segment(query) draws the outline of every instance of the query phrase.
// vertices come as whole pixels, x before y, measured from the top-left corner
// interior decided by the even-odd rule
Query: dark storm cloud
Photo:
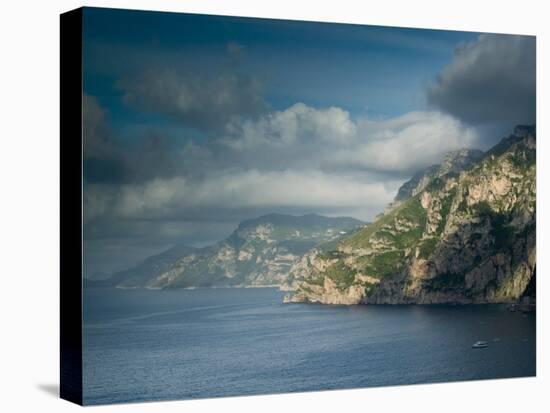
[[[529,36],[483,34],[475,41],[462,44],[456,49],[453,60],[440,74],[428,91],[427,97],[430,104],[470,124],[477,125],[499,122],[513,124],[535,122],[536,88],[536,38]]]
[[[84,179],[88,182],[111,183],[123,181],[126,174],[126,166],[120,151],[118,147],[113,143],[111,131],[108,124],[107,113],[100,105],[96,97],[87,94],[83,94],[83,131],[84,157],[83,161]]]
[[[189,73],[179,70],[165,70],[149,70],[134,77],[125,79],[118,82],[118,86],[123,92],[123,101],[136,109],[163,116],[175,120],[188,127],[207,130],[221,129],[229,122],[236,119],[255,117],[266,111],[267,105],[261,94],[260,82],[244,74],[227,73],[216,76],[206,76],[195,73]]]
[[[113,148],[109,129],[107,123],[107,116],[106,112],[99,104],[96,97],[87,94],[83,94],[83,128],[84,156],[87,158],[101,158],[103,159],[112,157]]]
[[[184,167],[182,163],[175,159],[175,155],[166,141],[160,134],[148,132],[134,137],[131,142],[123,144],[115,139],[109,124],[108,114],[100,105],[96,97],[84,93],[83,98],[83,125],[84,157],[83,162],[84,178],[87,183],[112,185],[142,182],[156,178],[165,178],[181,173]]]

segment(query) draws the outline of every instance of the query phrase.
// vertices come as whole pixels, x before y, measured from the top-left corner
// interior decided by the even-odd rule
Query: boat
[[[486,341],[476,341],[472,346],[472,348],[476,348],[474,349],[480,348],[484,348],[488,347],[488,342]]]

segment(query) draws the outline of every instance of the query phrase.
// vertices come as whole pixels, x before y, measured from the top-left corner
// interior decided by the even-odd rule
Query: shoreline
[[[167,291],[186,290],[190,290],[223,289],[249,289],[272,288],[279,288],[279,285],[254,285],[250,286],[221,286],[199,287],[183,287],[179,288],[175,287],[166,288],[154,287],[127,287],[123,286],[105,287],[101,287],[89,288],[94,290],[99,289],[108,289],[131,290],[156,290]]]
[[[382,307],[417,306],[454,306],[458,307],[490,305],[506,305],[509,312],[533,313],[536,312],[536,301],[532,302],[511,301],[497,302],[437,302],[433,303],[421,302],[397,303],[361,303],[345,304],[302,301],[292,301],[291,295],[287,294],[283,296],[281,304],[302,304],[335,307],[371,306]],[[281,290],[279,285],[257,285],[253,286],[223,286],[201,287],[165,288],[137,287],[103,287],[91,288],[88,290],[137,290],[160,291],[176,291],[181,290],[185,291],[200,290],[208,290],[249,289],[276,289],[282,293],[289,292],[285,290]]]

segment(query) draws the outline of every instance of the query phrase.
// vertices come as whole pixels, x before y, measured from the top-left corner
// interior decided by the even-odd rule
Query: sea
[[[283,304],[284,293],[274,288],[244,288],[177,290],[102,289],[84,290],[83,366],[84,403],[88,405],[328,390],[533,376],[536,372],[536,318],[534,313],[510,312],[505,305],[371,305],[343,306],[308,304]],[[487,348],[473,349],[472,344],[480,340],[489,342]]]

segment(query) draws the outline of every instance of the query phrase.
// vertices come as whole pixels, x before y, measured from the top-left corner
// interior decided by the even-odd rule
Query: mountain
[[[421,192],[434,178],[438,178],[453,172],[458,173],[468,169],[483,156],[483,152],[479,150],[465,149],[461,149],[447,153],[441,164],[433,165],[417,173],[408,181],[403,184],[399,189],[394,201],[391,205],[396,206]]]
[[[318,244],[334,240],[361,227],[363,223],[355,219],[343,217],[332,218],[312,214],[301,216],[271,214],[254,219],[241,222],[236,230],[226,239],[214,245],[200,249],[181,246],[175,247],[161,254],[149,258],[135,268],[115,274],[105,282],[111,286],[125,288],[141,287],[154,288],[208,287],[279,285],[285,280],[292,265],[300,256]]]
[[[105,285],[112,286],[137,287],[148,283],[151,279],[159,276],[168,271],[176,260],[183,256],[188,256],[200,250],[184,245],[176,245],[168,250],[156,255],[149,257],[137,266],[131,269],[115,273],[108,279],[103,281],[103,283],[94,283],[99,286]]]
[[[400,203],[379,217],[371,224],[348,237],[342,238],[332,250],[312,249],[293,265],[290,276],[296,285],[296,291],[285,301],[296,302],[317,302],[331,304],[475,303],[513,302],[529,291],[534,291],[536,256],[536,131],[534,126],[517,126],[513,134],[475,161],[464,163],[468,166],[461,172],[451,169],[445,173],[436,173],[424,182],[409,186],[398,196]]]

